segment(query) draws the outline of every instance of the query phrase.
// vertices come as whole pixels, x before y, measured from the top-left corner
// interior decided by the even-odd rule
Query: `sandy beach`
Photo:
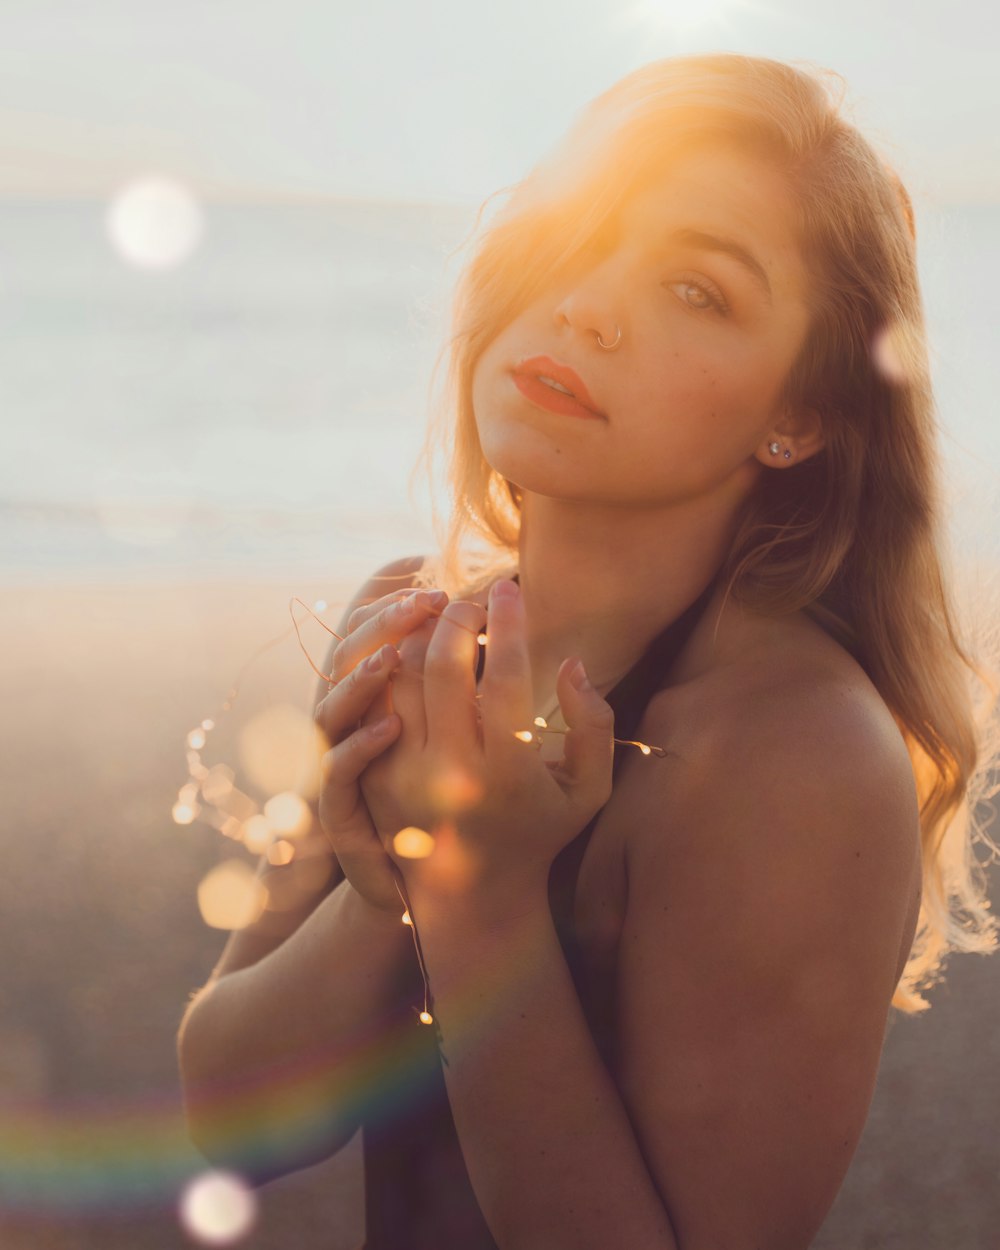
[[[206,977],[226,935],[203,925],[196,903],[197,882],[235,846],[201,823],[178,827],[169,813],[185,774],[184,735],[220,705],[244,661],[265,642],[288,629],[288,597],[328,601],[327,621],[337,621],[333,605],[351,589],[334,585],[250,582],[188,585],[54,585],[0,590],[4,866],[0,895],[0,1240],[6,1250],[151,1250],[192,1244],[175,1217],[178,1189],[202,1165],[184,1140],[175,1072],[174,1034],[187,997]],[[868,1129],[842,1192],[814,1246],[826,1250],[979,1250],[995,1247],[1000,1208],[1000,1078],[995,1059],[1000,1026],[1000,958],[962,957],[923,1017],[892,1020]],[[257,1225],[241,1245],[257,1250],[353,1250],[363,1234],[358,1155],[353,1147],[335,1159],[261,1190]],[[311,708],[314,677],[291,634],[248,671],[235,706],[205,748],[206,763],[231,762],[238,725],[276,702]],[[314,625],[305,633],[317,663],[325,650],[322,631]],[[1000,899],[1000,875],[993,871],[994,900]]]

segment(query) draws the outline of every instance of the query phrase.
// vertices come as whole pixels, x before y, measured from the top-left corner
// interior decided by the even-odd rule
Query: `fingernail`
[[[587,692],[593,689],[589,680],[582,660],[579,660],[571,671],[569,676],[572,685],[578,690],[582,692]]]
[[[491,598],[500,599],[512,599],[516,598],[519,592],[518,585],[510,580],[505,579],[494,583],[491,589]]]
[[[399,609],[401,614],[405,616],[411,615],[416,609],[419,597],[419,592],[414,592],[399,603]]]
[[[395,726],[395,720],[390,716],[379,721],[369,727],[369,732],[373,738],[381,738],[386,736],[392,731]]]
[[[383,647],[369,657],[365,663],[365,670],[372,673],[379,671],[382,667],[386,657],[385,652],[385,647]]]
[[[442,610],[448,604],[448,596],[444,591],[438,590],[431,592],[424,592],[424,599],[434,611]]]

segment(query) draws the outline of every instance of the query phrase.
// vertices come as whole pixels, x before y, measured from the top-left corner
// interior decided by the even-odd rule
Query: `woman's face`
[[[677,160],[662,180],[624,205],[613,244],[572,275],[560,278],[498,334],[480,357],[473,374],[473,408],[484,453],[491,466],[524,490],[554,497],[656,507],[715,492],[727,497],[749,491],[763,463],[775,463],[766,448],[791,419],[782,401],[783,387],[807,333],[807,279],[793,207],[778,173],[765,163],[729,150],[709,150]],[[620,329],[620,345],[610,352],[598,343],[614,343]]]

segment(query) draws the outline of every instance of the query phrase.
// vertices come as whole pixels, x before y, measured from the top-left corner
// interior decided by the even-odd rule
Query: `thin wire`
[[[419,1017],[421,1023],[426,1024],[433,1023],[433,1017],[429,1009],[429,979],[416,926],[410,910],[410,904],[394,871],[394,884],[404,907],[404,923],[410,928],[418,964],[423,984],[423,1009]]]
[[[340,641],[345,641],[344,637],[328,625],[299,597],[293,597],[289,602],[289,610],[300,648],[310,666],[320,679],[326,681],[332,688],[336,683],[333,674],[325,674],[316,666],[308,652],[302,639],[298,621],[294,612],[294,604],[298,604],[329,633]],[[632,740],[613,738],[613,742],[617,745],[637,747],[644,755],[653,755],[663,759],[668,754],[663,748]],[[449,618],[450,623],[475,636],[481,647],[485,645],[486,637],[481,631]],[[423,685],[423,675],[404,670],[392,674],[392,680],[403,678],[419,681]],[[551,728],[544,724],[539,727],[544,734],[567,736],[569,731]],[[477,705],[482,699],[482,694],[477,692],[473,700]],[[536,718],[536,726],[540,720],[546,718]]]

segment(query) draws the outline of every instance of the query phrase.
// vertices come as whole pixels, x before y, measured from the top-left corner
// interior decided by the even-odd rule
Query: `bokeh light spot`
[[[260,789],[270,794],[292,790],[308,798],[318,796],[320,785],[319,760],[328,748],[326,739],[311,717],[295,705],[277,704],[256,716],[245,725],[239,737],[239,753],[246,774]]]
[[[483,785],[462,768],[446,768],[435,771],[428,779],[428,790],[431,801],[441,814],[454,814],[467,810],[482,799]]]
[[[917,349],[916,337],[911,326],[902,322],[895,322],[881,328],[874,337],[871,348],[872,360],[877,370],[886,381],[895,386],[905,386],[912,380],[916,370],[915,353]]]
[[[271,844],[267,850],[267,859],[272,865],[283,866],[291,863],[295,856],[295,847],[291,842],[281,839]]]
[[[255,814],[242,824],[242,840],[248,851],[255,854],[260,854],[266,851],[274,837],[274,830],[265,815]]]
[[[263,912],[267,898],[266,889],[249,865],[243,860],[229,859],[216,866],[200,882],[197,892],[199,909],[206,926],[225,930],[238,930],[254,923]]]
[[[188,258],[200,243],[204,233],[204,220],[201,208],[189,190],[176,181],[161,177],[149,177],[129,183],[114,196],[107,213],[106,228],[113,247],[125,261],[139,268],[158,270],[173,268]]]
[[[198,806],[182,802],[176,802],[173,807],[171,814],[175,823],[179,825],[188,825],[192,823],[198,814]]]
[[[204,747],[206,740],[205,732],[200,727],[189,732],[187,736],[187,743],[188,747],[194,750],[199,750]]]
[[[232,793],[234,782],[234,771],[226,765],[220,763],[211,767],[201,782],[200,790],[205,801],[213,805],[218,805]]]
[[[264,805],[264,813],[271,826],[278,833],[292,837],[300,836],[310,829],[312,822],[311,812],[306,802],[295,791],[285,791],[267,800]]]
[[[179,1205],[179,1218],[184,1229],[195,1239],[206,1245],[230,1245],[242,1238],[251,1230],[257,1216],[257,1199],[252,1189],[236,1174],[223,1171],[209,1171],[193,1179],[182,1192]]]
[[[434,836],[415,826],[411,826],[398,831],[393,840],[393,850],[399,857],[415,859],[425,858],[433,852],[435,844]]]

